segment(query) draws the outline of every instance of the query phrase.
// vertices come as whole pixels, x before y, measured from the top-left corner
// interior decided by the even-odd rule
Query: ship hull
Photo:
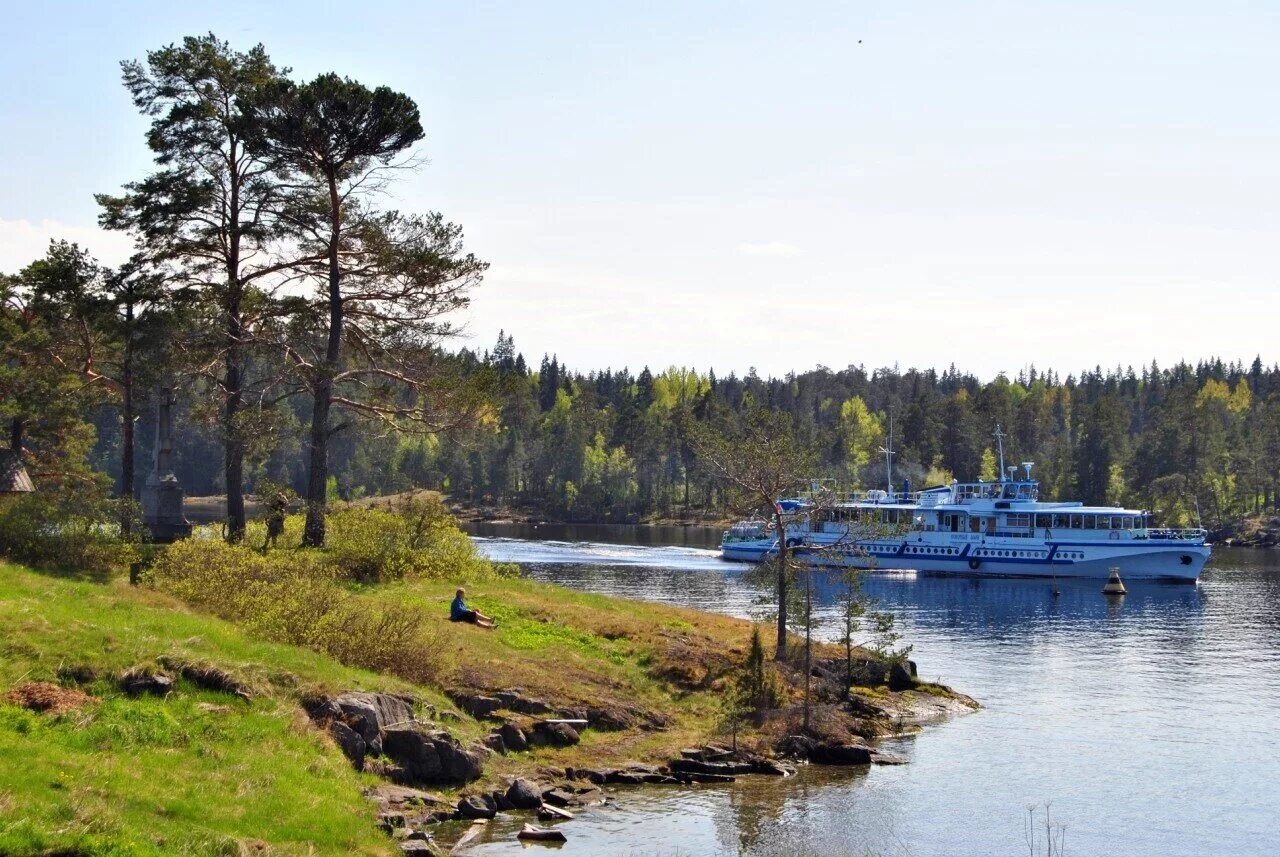
[[[1118,569],[1124,579],[1156,579],[1195,583],[1211,553],[1208,545],[1174,542],[1077,543],[1067,542],[1046,542],[1034,544],[995,541],[940,544],[909,540],[859,542],[854,549],[836,544],[805,540],[790,547],[796,559],[815,566],[856,568],[884,571],[914,571],[927,574],[971,576],[1059,578],[1107,578],[1112,569]],[[722,545],[722,558],[739,562],[759,562],[777,556],[777,542],[771,539]]]

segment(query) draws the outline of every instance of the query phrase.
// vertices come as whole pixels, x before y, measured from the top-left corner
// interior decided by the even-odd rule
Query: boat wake
[[[471,536],[472,542],[480,553],[493,561],[523,564],[592,565],[648,567],[689,570],[711,570],[722,571],[732,564],[722,560],[718,550],[673,546],[646,546],[596,542],[548,541],[495,537]]]

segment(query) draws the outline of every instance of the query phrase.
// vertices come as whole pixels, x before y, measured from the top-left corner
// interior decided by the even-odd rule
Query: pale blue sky
[[[438,209],[465,226],[470,247],[494,265],[467,318],[476,346],[487,347],[504,327],[533,361],[552,350],[577,368],[680,364],[775,373],[824,365],[960,366],[987,376],[1033,363],[1061,370],[1210,356],[1274,361],[1280,272],[1280,2],[924,3],[320,3],[11,3],[0,39],[0,141],[7,180],[0,187],[0,270],[12,270],[41,251],[49,237],[71,237],[111,260],[126,250],[118,237],[97,234],[92,196],[145,173],[144,125],[119,84],[117,62],[208,29],[244,48],[259,41],[301,77],[330,70],[408,92],[422,108],[430,165],[398,189],[402,209]]]

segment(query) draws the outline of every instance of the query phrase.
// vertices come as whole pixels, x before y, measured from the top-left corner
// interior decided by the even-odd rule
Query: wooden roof
[[[0,494],[35,492],[35,488],[18,454],[8,449],[0,449]]]

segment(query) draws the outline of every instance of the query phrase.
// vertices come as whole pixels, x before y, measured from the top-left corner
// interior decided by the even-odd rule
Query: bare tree
[[[776,625],[776,659],[786,658],[787,641],[788,590],[793,570],[786,528],[794,514],[785,510],[780,501],[812,476],[817,459],[814,449],[798,440],[789,416],[753,403],[748,406],[740,420],[732,421],[723,416],[713,423],[688,422],[687,435],[704,470],[724,487],[730,508],[742,510],[768,509],[777,538],[777,552],[770,560],[774,566],[778,617]]]

